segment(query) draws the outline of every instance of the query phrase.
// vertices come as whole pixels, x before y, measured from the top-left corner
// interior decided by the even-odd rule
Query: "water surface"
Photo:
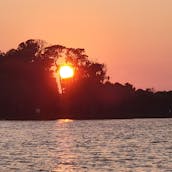
[[[82,172],[83,171],[123,171],[127,172],[138,171],[153,171],[157,172],[159,171],[172,172],[172,119],[133,119],[131,120],[94,120],[78,121],[67,120],[45,121],[0,121],[0,171],[3,172],[9,171],[10,172],[41,172],[54,172],[67,171],[71,172],[76,171]]]

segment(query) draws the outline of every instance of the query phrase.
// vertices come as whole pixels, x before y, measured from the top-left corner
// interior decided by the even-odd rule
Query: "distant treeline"
[[[172,91],[162,91],[156,92],[151,89],[135,89],[135,87],[129,83],[123,85],[119,83],[111,83],[106,73],[106,66],[103,64],[89,60],[83,49],[66,48],[66,47],[59,45],[49,45],[45,42],[40,40],[28,40],[25,42],[20,43],[16,49],[12,49],[6,52],[7,53],[0,52],[0,119],[39,120],[46,120],[62,118],[85,119],[96,119],[119,118],[139,118],[172,117]],[[60,59],[75,66],[75,76],[71,79],[61,80],[61,88],[62,94],[59,90],[57,81],[60,78],[56,78],[58,69],[60,64]]]

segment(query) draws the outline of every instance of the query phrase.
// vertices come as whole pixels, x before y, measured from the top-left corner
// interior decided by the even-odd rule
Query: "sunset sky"
[[[48,43],[64,45],[68,47],[79,48],[85,48],[88,55],[93,59],[101,63],[105,63],[112,82],[119,82],[124,83],[129,82],[138,88],[155,88],[155,90],[172,90],[172,0],[0,0],[0,48],[2,51],[6,51],[12,48],[16,48],[19,43],[31,38],[36,39],[42,39],[47,41]]]

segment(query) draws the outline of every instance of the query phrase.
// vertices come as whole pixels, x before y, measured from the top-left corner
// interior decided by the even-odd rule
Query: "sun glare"
[[[74,68],[72,66],[68,65],[65,65],[61,66],[59,70],[60,76],[62,79],[72,78],[74,75]]]

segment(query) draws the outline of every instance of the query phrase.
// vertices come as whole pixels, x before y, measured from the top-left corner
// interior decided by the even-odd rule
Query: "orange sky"
[[[11,48],[16,48],[19,43],[31,38],[37,38],[45,40],[50,43],[62,44],[68,47],[79,48],[85,48],[88,55],[92,58],[100,62],[104,62],[107,66],[111,81],[115,82],[117,81],[122,83],[129,82],[133,84],[138,88],[149,88],[153,87],[157,90],[172,90],[172,9],[172,0],[47,0],[0,0],[0,49],[5,51]]]

